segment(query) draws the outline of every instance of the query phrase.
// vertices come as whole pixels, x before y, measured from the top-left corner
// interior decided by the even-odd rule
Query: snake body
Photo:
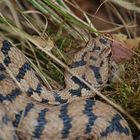
[[[14,47],[7,41],[3,41],[0,47],[0,139],[19,140],[17,139],[26,140],[63,140],[79,140],[83,139],[104,140],[133,140],[132,135],[129,127],[127,123],[123,117],[114,109],[109,105],[97,100],[90,99],[89,97],[93,94],[89,88],[82,82],[77,78],[73,76],[67,72],[65,74],[65,81],[66,85],[64,89],[55,91],[51,91],[47,89],[42,84],[38,79],[35,72],[31,67],[29,63],[21,51]],[[109,75],[111,59],[111,46],[112,42],[104,37],[100,36],[93,41],[92,39],[88,44],[86,48],[84,48],[74,56],[70,65],[72,71],[76,73],[87,82],[99,90],[104,86],[108,79]]]

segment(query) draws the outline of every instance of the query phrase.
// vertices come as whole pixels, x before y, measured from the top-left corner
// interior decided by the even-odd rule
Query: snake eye
[[[99,39],[100,43],[104,44],[108,43],[107,42],[106,38],[103,37]]]
[[[109,34],[104,34],[104,36],[100,36],[100,40],[99,38],[100,43],[105,45],[110,48],[112,45],[111,46],[112,42],[112,36]]]

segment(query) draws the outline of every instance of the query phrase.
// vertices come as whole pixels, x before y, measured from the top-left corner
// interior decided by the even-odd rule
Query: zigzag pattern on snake
[[[129,127],[127,123],[123,117],[114,109],[109,105],[97,100],[90,99],[89,97],[93,94],[88,87],[77,78],[73,76],[67,72],[65,74],[65,81],[66,85],[64,89],[55,91],[51,91],[47,89],[43,85],[38,79],[35,72],[31,67],[29,63],[21,51],[14,47],[7,41],[2,41],[0,48],[0,139],[5,140],[5,139],[14,140],[61,140],[61,139],[68,140],[79,140],[83,139],[104,140],[133,140],[132,135]],[[100,90],[106,83],[108,79],[111,65],[111,47],[112,41],[102,36],[101,36],[93,40],[91,40],[88,44],[86,48],[84,48],[74,56],[70,65],[72,71],[73,71],[83,78],[86,81],[97,89]],[[36,100],[35,96],[39,97],[40,100]]]

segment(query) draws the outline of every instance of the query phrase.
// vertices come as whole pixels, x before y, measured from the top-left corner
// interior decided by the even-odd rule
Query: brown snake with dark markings
[[[93,94],[89,88],[77,78],[73,76],[67,72],[65,74],[65,81],[66,85],[65,89],[56,91],[50,91],[46,89],[38,79],[35,73],[30,66],[24,55],[16,48],[12,47],[8,41],[4,41],[0,46],[0,116],[0,139],[5,140],[19,140],[17,139],[26,140],[62,140],[60,139],[69,140],[79,140],[83,139],[104,140],[133,140],[132,135],[129,127],[127,123],[121,115],[114,109],[109,105],[97,100],[89,99]],[[93,41],[92,39],[88,45],[75,55],[70,65],[72,71],[76,73],[95,88],[100,90],[106,83],[108,79],[110,71],[111,59],[111,46],[112,42],[104,37],[100,36]],[[37,96],[41,100],[35,100]]]

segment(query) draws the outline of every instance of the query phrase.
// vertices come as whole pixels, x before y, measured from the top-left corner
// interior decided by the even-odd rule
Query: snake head
[[[112,39],[110,37],[106,36],[100,36],[96,39],[98,40],[95,40],[95,47],[98,46],[100,46],[100,50],[97,52],[95,53],[98,53],[99,57],[102,58],[111,57],[112,55],[111,49],[112,45]]]

